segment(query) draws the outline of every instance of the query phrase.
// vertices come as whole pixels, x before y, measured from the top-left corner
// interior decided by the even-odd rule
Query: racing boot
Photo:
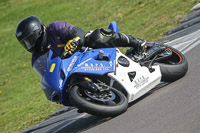
[[[163,50],[160,46],[162,45],[155,42],[148,42],[139,38],[135,38],[131,36],[129,36],[130,41],[131,40],[129,45],[132,46],[131,48],[126,51],[126,55],[129,56],[135,57],[133,58],[137,61],[138,61],[144,58],[148,59],[152,57],[157,54]]]
[[[146,43],[144,47],[145,47],[144,54],[146,59],[150,59],[151,58],[157,54],[163,51],[165,48],[160,47],[163,45],[161,44],[159,44],[155,42],[149,42],[151,43]]]

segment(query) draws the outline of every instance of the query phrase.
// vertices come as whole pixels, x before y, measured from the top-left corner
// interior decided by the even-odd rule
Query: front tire
[[[85,90],[76,85],[77,86],[72,87],[72,88],[69,94],[69,100],[71,103],[72,104],[80,110],[84,112],[86,112],[93,115],[104,117],[113,117],[118,115],[126,111],[128,107],[128,101],[127,99],[122,92],[119,91],[114,88],[110,87],[110,92],[115,95],[115,98],[110,101],[109,100],[105,101],[100,101],[93,99],[87,95],[84,94]]]

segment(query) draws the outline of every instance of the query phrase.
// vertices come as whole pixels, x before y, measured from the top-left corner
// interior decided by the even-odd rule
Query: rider
[[[132,47],[136,50],[140,50],[146,48],[148,43],[142,39],[136,38],[132,36],[114,32],[112,30],[103,28],[94,30],[93,32],[89,32],[85,35],[84,31],[80,28],[66,22],[60,21],[56,21],[46,26],[35,16],[31,16],[22,20],[18,25],[16,29],[16,36],[18,40],[26,50],[32,53],[32,65],[35,70],[43,77],[44,71],[43,71],[45,64],[44,60],[47,58],[48,49],[52,49],[54,53],[58,56],[64,57],[72,55],[75,51],[80,50],[82,46],[93,48],[97,48],[120,47]],[[156,50],[160,50],[158,45],[152,45],[148,48],[147,53],[148,55],[155,53]]]

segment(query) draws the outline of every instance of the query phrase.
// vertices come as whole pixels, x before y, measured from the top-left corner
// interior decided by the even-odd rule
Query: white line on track
[[[186,53],[195,47],[200,44],[200,38],[196,39],[193,43],[192,41],[192,44],[181,52],[184,54]]]

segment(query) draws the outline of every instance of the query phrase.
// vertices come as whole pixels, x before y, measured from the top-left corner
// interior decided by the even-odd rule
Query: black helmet
[[[42,47],[42,43],[44,43],[44,39],[46,39],[47,38],[43,36],[46,36],[44,32],[45,32],[44,25],[36,16],[31,16],[22,20],[18,25],[16,29],[16,36],[18,40],[22,45],[24,47],[25,47],[27,51],[32,52],[33,52],[38,48]]]

